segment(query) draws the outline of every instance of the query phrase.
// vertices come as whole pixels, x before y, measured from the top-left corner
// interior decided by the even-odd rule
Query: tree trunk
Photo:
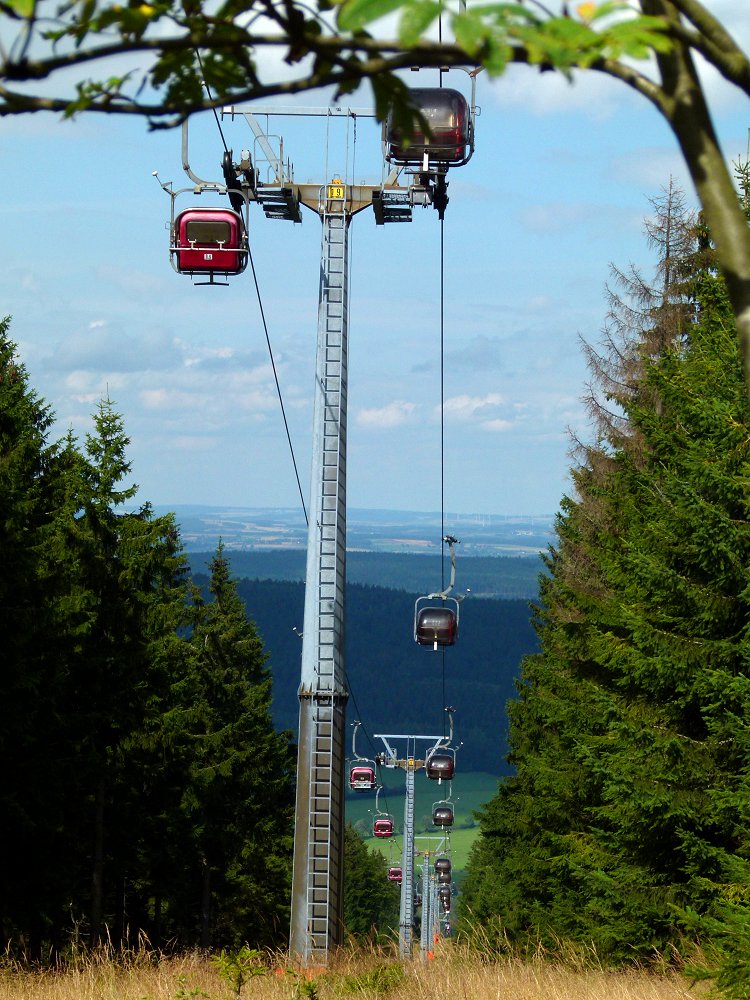
[[[105,789],[104,780],[102,777],[97,786],[95,804],[94,850],[93,856],[90,945],[93,949],[100,943],[102,931],[103,895],[104,845],[104,801]]]
[[[208,864],[204,859],[202,871],[201,912],[201,922],[200,947],[205,950],[208,950],[210,943],[210,909],[211,893],[210,884],[211,880],[210,873],[210,869]]]
[[[724,156],[720,148],[702,88],[696,72],[690,49],[686,43],[677,41],[669,51],[657,55],[664,99],[661,108],[678,142],[703,209],[704,220],[715,243],[718,262],[725,280],[736,319],[746,383],[750,394],[750,229]],[[679,21],[680,14],[668,0],[650,0],[643,3],[644,11]]]

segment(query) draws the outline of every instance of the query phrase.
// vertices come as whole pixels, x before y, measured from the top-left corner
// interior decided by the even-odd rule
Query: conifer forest
[[[539,648],[518,662],[516,690],[509,702],[508,773],[479,814],[480,829],[460,892],[459,933],[487,948],[557,949],[562,941],[593,947],[603,963],[693,962],[694,975],[709,975],[732,998],[750,996],[750,410],[732,309],[714,259],[711,236],[671,182],[653,203],[645,234],[657,263],[653,276],[613,266],[601,341],[581,344],[589,365],[589,435],[574,443],[571,496],[563,497],[532,617]],[[220,545],[203,587],[191,580],[175,519],[134,504],[124,420],[108,399],[100,402],[90,435],[50,441],[53,413],[33,389],[5,319],[0,328],[0,522],[3,656],[0,729],[3,866],[0,894],[0,935],[11,951],[36,958],[107,939],[119,947],[144,935],[158,948],[278,947],[288,939],[295,763],[293,734],[275,730],[271,714],[272,666]],[[347,928],[354,937],[397,924],[399,907],[381,865],[351,828],[347,833]],[[749,177],[743,167],[738,178],[746,195]]]

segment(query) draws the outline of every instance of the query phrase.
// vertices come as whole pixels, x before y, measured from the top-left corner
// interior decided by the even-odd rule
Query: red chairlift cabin
[[[459,91],[449,88],[415,88],[410,90],[411,103],[416,107],[429,126],[429,133],[420,122],[415,122],[413,134],[408,140],[400,127],[395,124],[393,112],[390,113],[384,125],[384,138],[386,150],[386,160],[405,165],[411,164],[422,165],[426,156],[429,161],[458,165],[467,162],[471,154],[471,113],[467,100]]]
[[[210,275],[217,273],[224,275],[238,274],[244,271],[248,260],[247,241],[243,218],[234,209],[213,207],[196,207],[183,210],[175,219],[173,230],[173,244],[171,250],[174,255],[177,272],[190,275]]]
[[[375,770],[369,766],[358,765],[351,768],[350,775],[350,787],[355,791],[370,791],[375,787],[376,781]]]
[[[436,805],[433,809],[432,817],[433,825],[439,827],[445,827],[452,826],[454,821],[454,815],[452,807],[444,802]]]
[[[415,620],[415,639],[419,645],[432,646],[435,650],[439,646],[450,646],[456,643],[458,632],[458,621],[456,612],[450,607],[443,606],[437,607],[427,607],[417,608]]]
[[[391,881],[396,882],[400,884],[402,881],[403,875],[401,866],[393,866],[389,868],[388,875],[388,880]]]
[[[425,764],[425,768],[428,778],[439,781],[452,779],[455,772],[455,759],[453,753],[443,753],[435,752],[428,757]]]
[[[376,838],[388,838],[392,836],[394,831],[394,824],[392,819],[388,818],[375,818],[373,825],[373,833]]]

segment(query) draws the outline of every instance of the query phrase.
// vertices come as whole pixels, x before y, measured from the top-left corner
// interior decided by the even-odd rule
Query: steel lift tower
[[[376,185],[351,185],[337,176],[321,184],[296,184],[290,167],[276,151],[258,121],[258,114],[372,118],[375,112],[337,108],[289,109],[255,107],[252,113],[225,109],[224,116],[243,114],[255,137],[255,151],[245,151],[236,171],[249,175],[249,198],[259,203],[267,217],[301,222],[300,205],[318,214],[322,228],[313,425],[313,440],[301,673],[296,810],[290,939],[290,954],[304,965],[326,964],[330,950],[343,943],[343,861],[345,778],[345,712],[348,695],[344,665],[344,621],[346,538],[346,485],[348,318],[348,232],[353,215],[372,205],[377,223],[411,221],[413,204],[431,205],[433,183],[425,176],[399,185],[400,166],[393,169],[384,181]]]
[[[382,739],[386,751],[375,759],[386,768],[400,768],[406,772],[405,789],[404,820],[399,929],[399,953],[401,958],[411,958],[413,945],[415,878],[414,866],[415,848],[414,814],[415,804],[415,773],[424,768],[432,755],[450,745],[453,737],[452,709],[449,713],[450,727],[450,737],[400,734],[375,734],[375,738]],[[421,759],[416,756],[417,744],[426,742],[430,745]],[[396,746],[392,745],[393,741],[399,741],[405,749],[405,754],[399,756]],[[423,907],[427,897],[423,894]]]
[[[414,205],[437,207],[441,219],[447,203],[447,167],[466,163],[473,152],[474,76],[470,106],[459,92],[440,88],[413,90],[415,105],[430,128],[405,140],[395,122],[383,127],[383,150],[391,172],[378,184],[355,184],[336,176],[319,183],[296,183],[280,139],[272,139],[257,116],[345,117],[351,121],[375,117],[374,111],[339,108],[226,107],[221,120],[244,118],[254,137],[252,149],[244,149],[237,163],[227,148],[222,164],[224,183],[204,181],[190,169],[186,123],[183,129],[183,167],[194,186],[177,191],[162,183],[171,199],[170,256],[174,269],[206,284],[243,271],[248,261],[247,222],[250,205],[257,204],[268,218],[301,223],[303,206],[319,216],[322,228],[313,427],[313,442],[301,674],[296,811],[290,941],[290,954],[303,965],[326,965],[330,951],[343,942],[343,854],[345,775],[345,712],[348,695],[344,665],[348,315],[348,232],[353,215],[372,205],[376,224],[411,221]],[[198,196],[205,191],[228,196],[233,209],[192,209],[175,216],[175,199],[188,192]],[[402,912],[403,935],[407,938],[413,913]],[[410,890],[408,908],[414,905]]]

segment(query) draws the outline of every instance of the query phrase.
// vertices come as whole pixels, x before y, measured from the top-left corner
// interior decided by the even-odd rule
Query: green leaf
[[[338,25],[342,30],[356,32],[362,30],[365,25],[399,9],[404,4],[405,0],[347,0],[340,8],[337,18]]]
[[[6,0],[6,4],[8,8],[16,13],[20,17],[26,19],[30,18],[34,12],[36,4],[36,0]]]
[[[440,14],[442,5],[434,0],[415,0],[404,7],[399,26],[399,41],[403,46],[408,47],[415,45],[426,30]]]
[[[474,10],[461,13],[455,16],[452,22],[452,29],[458,45],[470,55],[475,55],[486,41],[489,29],[477,15]]]

